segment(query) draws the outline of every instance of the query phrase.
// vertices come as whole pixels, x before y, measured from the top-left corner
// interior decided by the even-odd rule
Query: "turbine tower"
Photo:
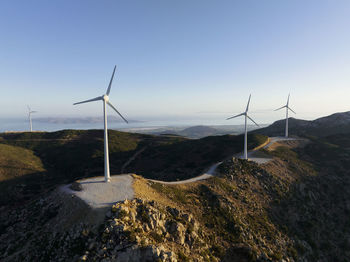
[[[227,120],[235,118],[241,116],[245,116],[245,128],[244,145],[244,153],[243,157],[244,159],[248,159],[247,146],[247,118],[251,120],[253,123],[259,127],[259,126],[248,114],[249,107],[251,96],[250,94],[246,109],[246,111],[242,113],[232,117],[225,119]]]
[[[28,106],[30,105],[27,106],[28,110],[28,116],[29,122],[30,132],[32,132],[32,121],[31,114],[36,113],[38,112],[36,111],[32,111],[30,107]]]
[[[109,96],[114,76],[116,68],[116,66],[115,65],[106,94],[103,95],[98,97],[83,101],[72,104],[74,105],[91,102],[96,101],[102,101],[103,103],[104,123],[104,170],[105,182],[110,182],[110,175],[109,162],[108,141],[107,117],[106,106],[107,105],[109,105],[116,112],[127,124],[128,122],[118,111],[111,103],[109,99]]]
[[[295,114],[296,114],[289,106],[290,93],[288,96],[287,103],[286,105],[279,108],[273,111],[277,111],[281,109],[286,108],[286,124],[285,133],[285,137],[288,138],[288,114],[289,110],[293,112]]]

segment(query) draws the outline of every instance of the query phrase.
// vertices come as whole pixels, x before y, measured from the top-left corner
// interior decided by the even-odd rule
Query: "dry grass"
[[[35,156],[33,151],[20,147],[2,144],[0,144],[0,181],[5,181],[5,180],[14,178],[29,174],[41,172],[45,171],[43,164],[39,157]]]
[[[150,186],[151,181],[150,183],[147,179],[142,178],[142,177],[135,174],[133,176],[134,180],[133,185],[134,193],[135,197],[149,201],[155,201],[163,205],[168,206],[174,207],[178,208],[179,205],[172,201],[167,197],[165,195],[161,194],[154,189]]]
[[[310,141],[306,139],[301,139],[303,140],[289,140],[281,141],[273,143],[270,147],[267,148],[268,151],[273,151],[277,148],[281,146],[288,147],[286,148],[292,149],[300,147],[303,148],[308,144],[310,143]]]

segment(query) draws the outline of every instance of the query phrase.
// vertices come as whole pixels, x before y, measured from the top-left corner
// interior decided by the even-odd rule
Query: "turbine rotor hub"
[[[109,99],[108,95],[103,95],[103,97],[102,97],[105,102],[108,102],[109,100]]]

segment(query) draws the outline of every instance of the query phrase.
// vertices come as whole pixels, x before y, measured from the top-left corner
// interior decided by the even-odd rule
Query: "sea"
[[[187,119],[183,120],[179,119],[173,120],[162,120],[140,121],[131,121],[127,124],[123,122],[113,121],[108,121],[108,128],[128,132],[138,132],[153,130],[170,127],[174,129],[182,129],[193,126],[200,125],[214,126],[218,125],[219,126],[227,125],[229,127],[225,121],[216,121],[211,119],[207,120],[199,119]],[[94,129],[103,129],[104,127],[102,121],[94,122],[65,122],[59,121],[55,122],[49,121],[37,120],[33,117],[32,123],[33,131],[49,131],[49,132],[67,129],[77,129],[81,130]],[[0,118],[0,132],[14,132],[29,131],[30,128],[28,119],[16,118]]]

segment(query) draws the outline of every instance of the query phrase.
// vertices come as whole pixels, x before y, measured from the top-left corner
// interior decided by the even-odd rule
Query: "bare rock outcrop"
[[[98,235],[88,240],[92,244],[81,258],[81,261],[119,261],[123,262],[150,261],[167,261],[171,262],[182,261],[186,261],[187,257],[191,257],[191,261],[204,261],[204,259],[200,254],[203,249],[207,248],[205,244],[201,239],[198,224],[195,220],[192,215],[183,212],[175,208],[162,206],[153,201],[148,202],[140,199],[136,199],[131,201],[126,200],[112,206],[111,211],[107,213],[106,219]]]

